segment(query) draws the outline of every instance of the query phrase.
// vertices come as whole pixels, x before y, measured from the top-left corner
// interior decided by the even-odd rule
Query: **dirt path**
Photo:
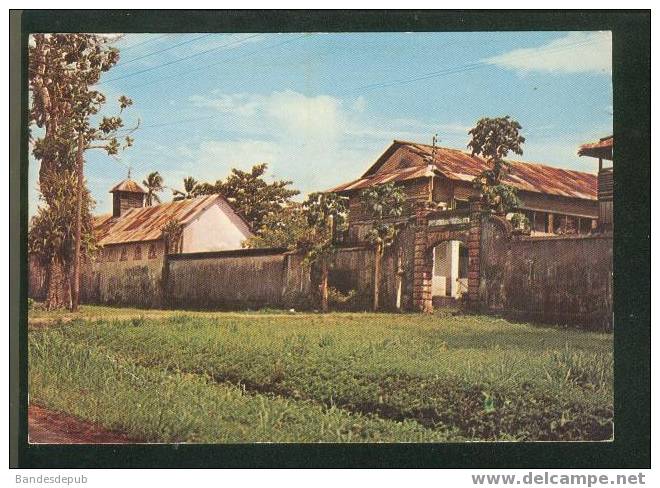
[[[28,412],[28,437],[30,443],[39,444],[122,444],[139,442],[121,433],[110,431],[92,423],[80,420],[62,413],[52,411],[36,405],[29,405]]]

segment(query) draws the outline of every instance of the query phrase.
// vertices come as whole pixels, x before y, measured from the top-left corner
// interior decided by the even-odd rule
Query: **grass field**
[[[434,442],[494,440],[609,440],[613,431],[613,374],[612,335],[513,323],[489,316],[393,314],[290,314],[277,312],[233,313],[146,311],[85,306],[78,315],[34,311],[30,313],[29,349],[29,391],[33,402],[151,442]]]

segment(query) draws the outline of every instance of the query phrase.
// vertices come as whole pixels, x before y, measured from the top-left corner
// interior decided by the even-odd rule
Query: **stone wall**
[[[611,235],[536,237],[510,236],[505,228],[490,218],[482,225],[480,263],[479,300],[482,311],[501,314],[523,320],[570,325],[601,330],[612,330],[612,266],[613,244]]]
[[[162,281],[162,276],[165,258],[161,255],[151,259],[131,260],[87,263],[83,268],[80,291],[82,303],[91,303],[130,306],[149,308],[158,308],[163,306]]]
[[[284,288],[285,253],[281,250],[244,249],[243,250],[182,254],[169,257],[167,276],[167,295],[169,304],[176,308],[235,309],[271,307],[281,306]]]

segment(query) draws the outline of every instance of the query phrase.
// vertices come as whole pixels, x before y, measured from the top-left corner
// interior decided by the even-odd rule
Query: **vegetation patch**
[[[175,373],[159,367],[143,367],[123,358],[106,354],[95,348],[67,341],[64,335],[55,333],[30,341],[29,374],[31,398],[43,406],[70,414],[147,442],[197,442],[201,443],[242,442],[437,442],[449,440],[446,431],[425,429],[411,420],[397,422],[354,414],[334,407],[327,408],[308,402],[251,394],[242,387],[215,383],[208,376],[181,372]]]
[[[234,387],[279,401],[308,402],[326,410],[335,409],[394,422],[413,421],[422,428],[470,440],[610,440],[613,431],[612,354],[611,335],[530,326],[487,317],[454,315],[438,316],[379,314],[284,315],[234,314],[189,315],[174,313],[157,319],[79,321],[55,328],[34,329],[30,332],[31,348],[56,338],[64,344],[77,345],[142,368],[197,378],[226,387],[230,382]]]

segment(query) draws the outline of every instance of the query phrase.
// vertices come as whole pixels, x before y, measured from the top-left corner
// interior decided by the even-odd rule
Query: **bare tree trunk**
[[[77,195],[76,222],[74,244],[73,283],[71,311],[78,311],[80,290],[80,262],[81,244],[82,214],[84,182],[83,176],[83,147],[84,141],[82,133],[78,136],[78,146],[76,159],[77,171]]]
[[[401,311],[402,305],[402,295],[403,273],[403,258],[400,249],[397,255],[396,283],[396,307],[397,311]]]
[[[59,257],[55,257],[47,269],[47,293],[45,303],[46,310],[52,310],[66,307],[68,304],[68,284],[67,275],[64,264]]]
[[[379,307],[379,296],[380,284],[381,264],[382,246],[379,242],[375,247],[374,275],[374,283],[373,306],[373,311],[377,311]]]
[[[323,259],[321,265],[321,282],[320,286],[321,290],[321,309],[324,314],[328,311],[328,265],[325,259]]]

